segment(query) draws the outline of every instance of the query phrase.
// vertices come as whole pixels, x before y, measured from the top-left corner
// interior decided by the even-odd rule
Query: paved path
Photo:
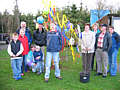
[[[9,45],[5,44],[0,44],[0,50],[8,49],[7,48],[7,46]]]

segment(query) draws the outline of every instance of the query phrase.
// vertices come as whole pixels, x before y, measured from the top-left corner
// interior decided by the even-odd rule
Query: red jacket
[[[27,55],[29,51],[29,48],[28,39],[24,34],[24,36],[23,38],[20,34],[18,39],[22,42],[24,50],[22,54],[23,55]]]

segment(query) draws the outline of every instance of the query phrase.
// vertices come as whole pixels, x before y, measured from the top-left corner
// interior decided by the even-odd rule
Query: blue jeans
[[[117,56],[118,50],[116,48],[113,52],[109,52],[108,57],[109,55],[109,70],[108,70],[112,76],[116,75],[117,69]]]
[[[21,77],[21,69],[23,58],[19,58],[21,59],[11,59],[11,65],[13,72],[13,78],[16,78],[14,79],[19,78]]]
[[[21,67],[22,71],[21,73],[23,73],[23,71],[28,72],[27,71],[27,55],[24,55],[23,57],[23,65]],[[23,66],[24,64],[24,70],[23,70]]]
[[[55,76],[58,77],[60,76],[59,61],[60,60],[59,57],[59,52],[47,52],[46,59],[46,67],[45,78],[49,78],[50,70],[52,58],[52,56],[54,61],[55,67]]]
[[[31,67],[35,70],[32,72],[36,72],[38,69],[38,72],[42,73],[42,61],[38,61],[36,66]]]

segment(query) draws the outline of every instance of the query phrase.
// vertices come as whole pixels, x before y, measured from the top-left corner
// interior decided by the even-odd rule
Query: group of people
[[[57,79],[62,80],[62,78],[60,74],[59,63],[60,59],[59,56],[59,52],[62,48],[62,40],[61,33],[56,30],[56,24],[53,22],[50,23],[50,30],[48,33],[43,26],[43,23],[44,19],[41,19],[41,18],[37,20],[38,25],[38,29],[34,31],[33,35],[33,39],[29,29],[26,26],[26,22],[22,21],[21,24],[20,28],[14,33],[13,32],[12,38],[8,46],[8,52],[11,58],[11,64],[13,72],[13,78],[16,80],[20,80],[24,74],[24,72],[28,72],[30,68],[31,70],[32,68],[32,72],[37,72],[38,75],[43,74],[41,73],[45,72],[45,82],[48,82],[50,74],[50,70],[52,58],[53,56],[53,59],[55,67],[55,75]],[[45,67],[46,67],[44,70],[44,61],[45,57],[44,56],[45,50],[45,45],[47,48],[46,59],[46,63]],[[32,45],[32,41],[34,41],[35,45]]]
[[[43,74],[41,73],[45,72],[45,82],[48,82],[50,74],[50,70],[52,58],[53,58],[54,63],[55,67],[55,75],[57,79],[62,80],[62,78],[60,74],[59,63],[60,60],[59,53],[62,48],[62,39],[61,34],[56,28],[56,24],[53,22],[50,23],[50,30],[47,32],[43,25],[44,19],[40,17],[41,18],[37,20],[38,25],[38,29],[34,31],[33,35],[33,39],[29,29],[26,26],[26,22],[22,21],[21,24],[20,28],[14,33],[13,33],[11,41],[8,46],[8,52],[11,57],[11,64],[13,72],[13,78],[16,80],[22,79],[22,77],[20,76],[24,75],[23,71],[28,72],[30,68],[31,70],[32,68],[32,72],[37,72],[38,75]],[[91,70],[93,70],[94,64],[94,58],[96,55],[96,72],[97,70],[96,76],[103,75],[101,76],[105,78],[107,75],[107,73],[110,73],[111,76],[115,76],[117,71],[117,55],[120,44],[120,36],[114,31],[114,27],[110,26],[109,27],[105,24],[103,24],[99,27],[98,23],[95,23],[93,26],[93,30],[90,30],[90,24],[86,23],[85,26],[84,31],[79,34],[80,35],[81,43],[82,61],[83,73],[89,75]],[[44,69],[45,51],[45,46],[47,47],[46,58],[46,62],[45,67]],[[32,45],[32,43],[34,40],[35,45]],[[108,67],[109,64],[109,69],[107,69]],[[103,65],[103,69],[102,67]]]
[[[99,24],[97,23],[94,24],[92,28],[93,28],[92,32],[90,29],[90,25],[87,23],[86,22],[84,31],[80,34],[81,36],[81,45],[82,59],[82,63],[83,71],[82,73],[86,74],[90,74],[90,71],[93,70],[94,66],[94,60],[95,58],[93,57],[96,57],[96,72],[97,70],[96,76],[100,76],[100,75],[104,78],[106,78],[108,73],[110,73],[111,76],[115,76],[117,72],[117,55],[120,45],[120,37],[118,33],[114,31],[114,27],[112,26],[108,26],[107,24],[103,24],[99,26]]]

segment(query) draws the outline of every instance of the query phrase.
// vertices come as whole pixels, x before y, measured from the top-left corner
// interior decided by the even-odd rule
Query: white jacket
[[[88,32],[84,32],[86,31],[82,32],[81,46],[81,52],[84,53],[88,53],[86,52],[90,53],[94,53],[94,49],[95,41],[95,33],[89,30]],[[87,51],[85,50],[83,50],[87,48],[91,49]]]

